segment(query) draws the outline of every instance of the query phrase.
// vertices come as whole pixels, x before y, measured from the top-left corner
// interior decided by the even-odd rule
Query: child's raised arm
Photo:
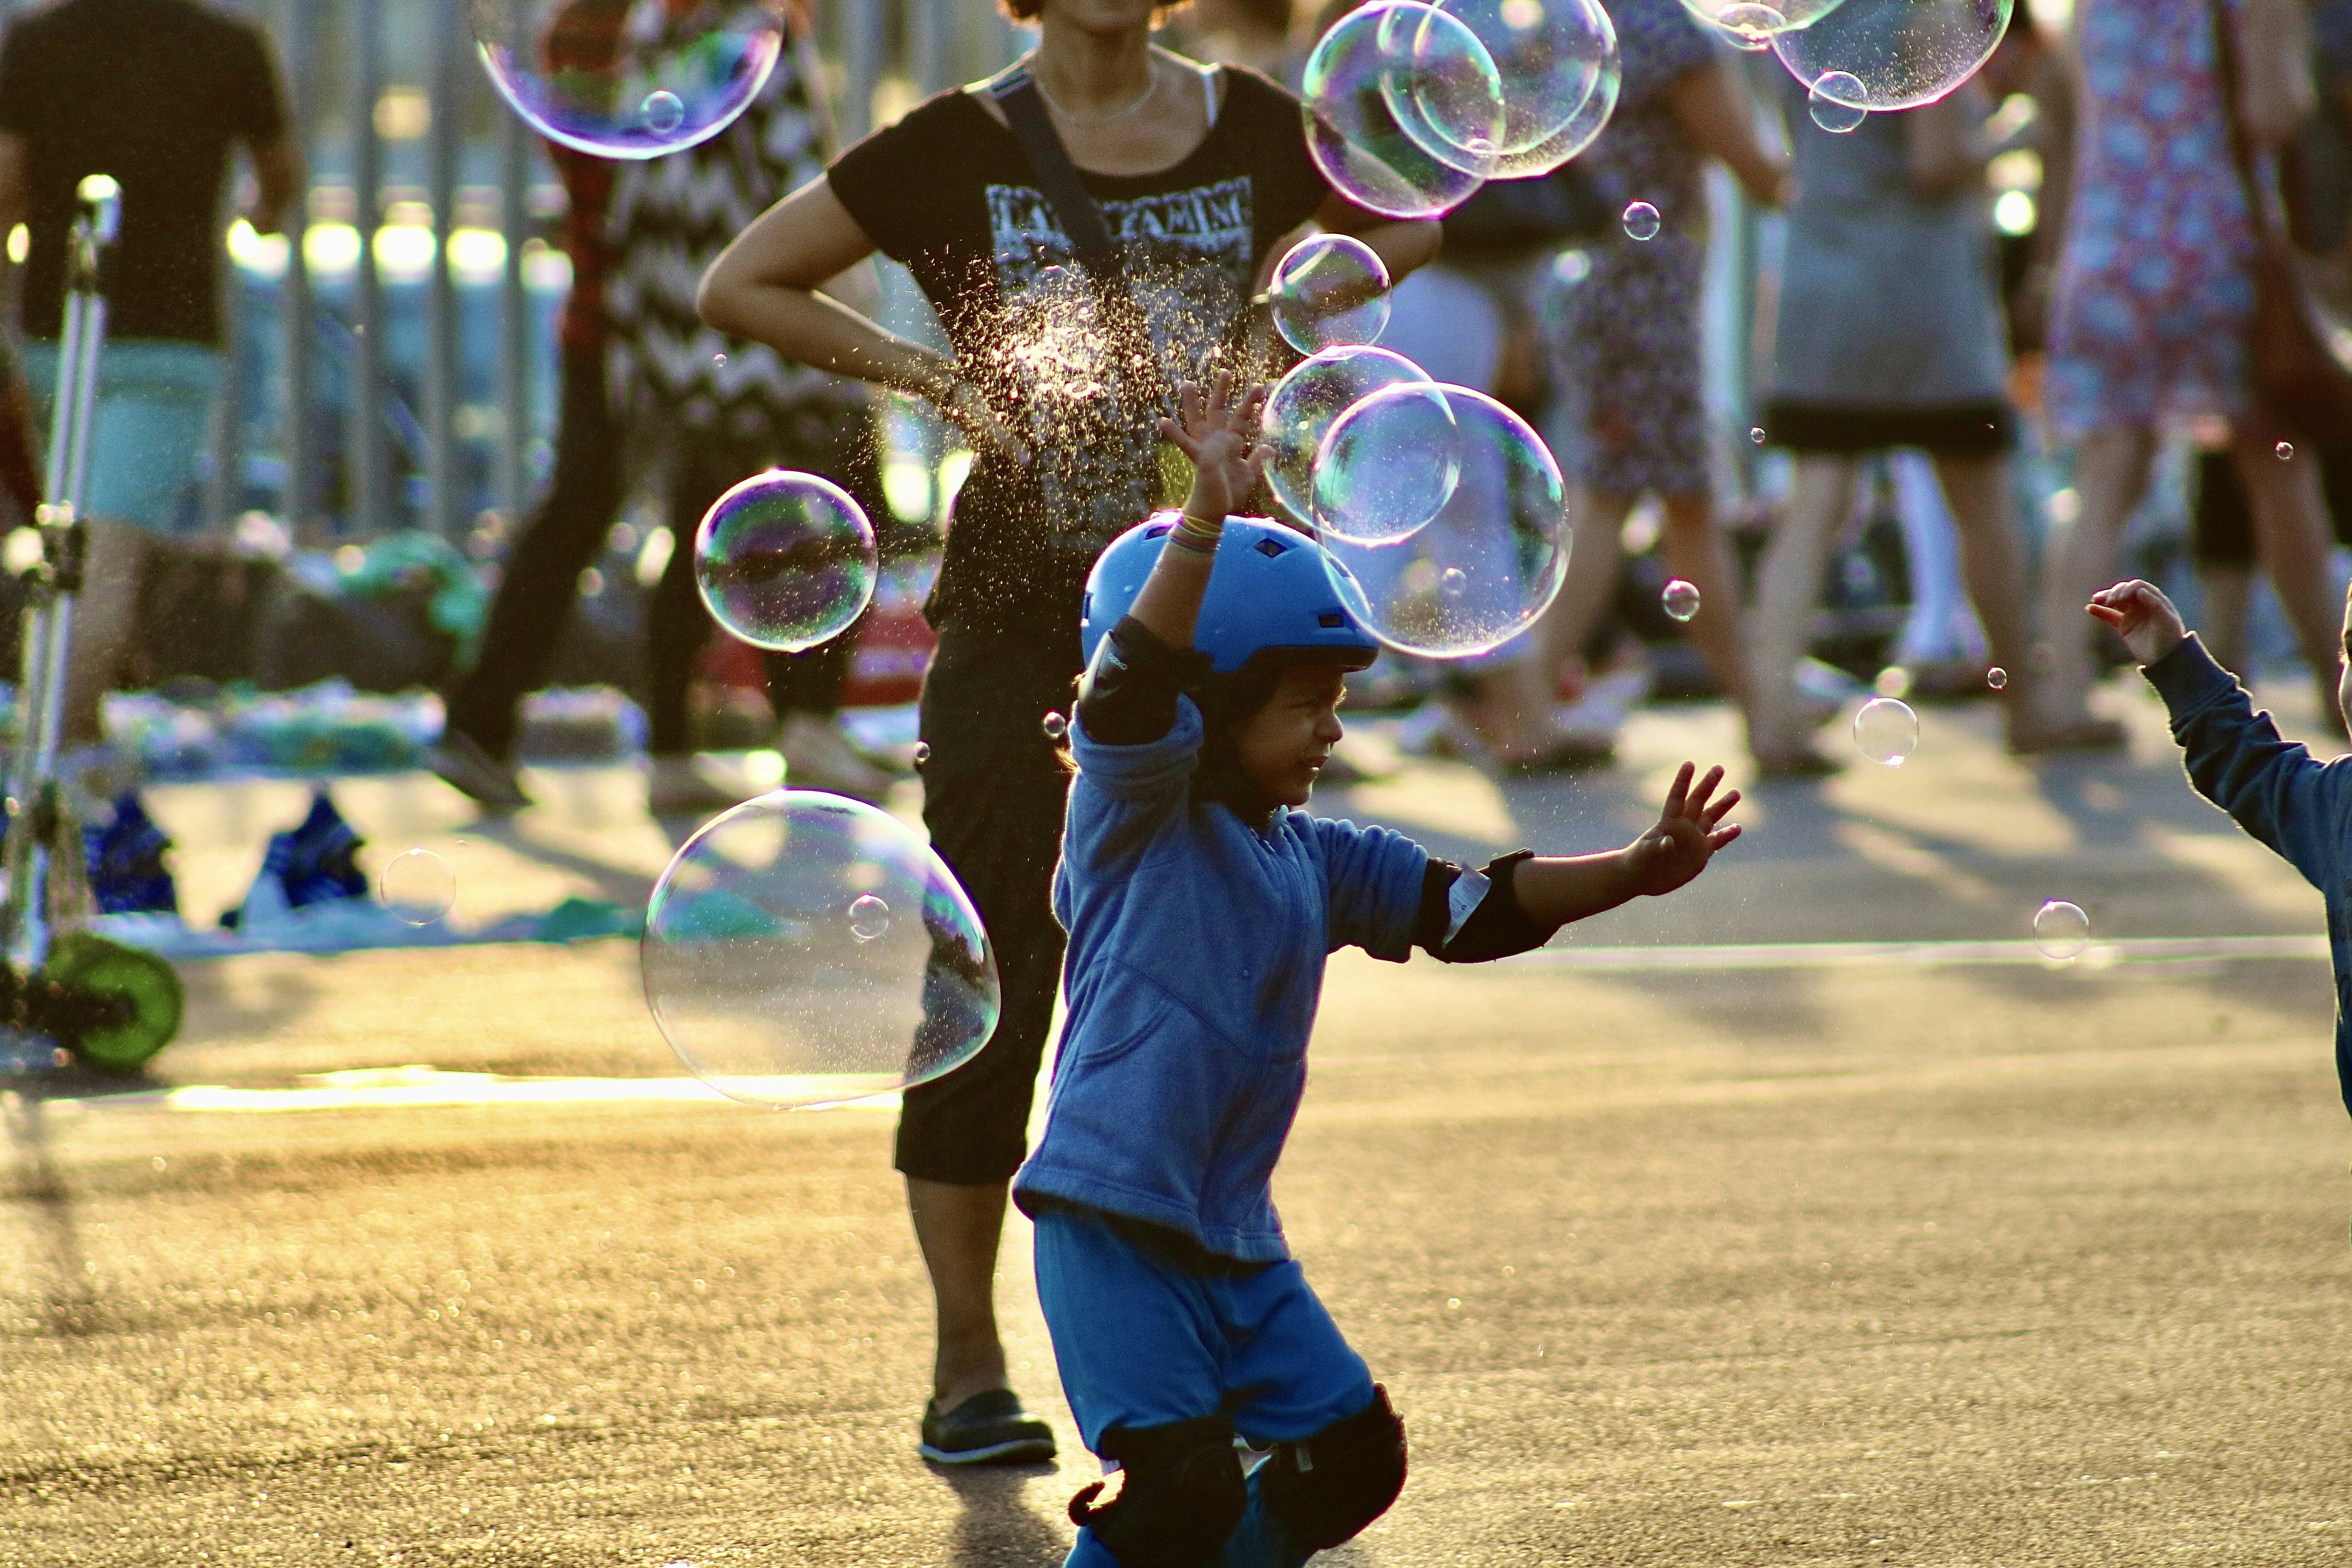
[[[1695,763],[1684,763],[1668,792],[1659,821],[1627,846],[1614,851],[1572,858],[1533,858],[1518,865],[1513,879],[1513,893],[1531,923],[1553,928],[1607,910],[1636,897],[1663,895],[1684,885],[1703,872],[1715,852],[1739,837],[1741,826],[1721,820],[1741,797],[1736,789],[1714,795],[1724,776],[1722,767],[1711,767],[1694,787]]]
[[[1266,388],[1255,384],[1233,400],[1233,375],[1220,371],[1206,390],[1189,381],[1179,389],[1181,423],[1162,418],[1160,429],[1193,462],[1196,475],[1179,525],[1171,533],[1129,614],[1171,650],[1191,649],[1198,610],[1207,588],[1225,516],[1251,491],[1272,449],[1257,440]]]

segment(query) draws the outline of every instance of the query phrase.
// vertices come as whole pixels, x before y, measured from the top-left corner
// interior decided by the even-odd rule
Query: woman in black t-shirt
[[[1013,16],[1041,27],[1028,67],[1063,143],[1116,239],[1158,363],[1122,363],[1053,207],[986,85],[939,95],[858,145],[746,230],[703,279],[706,321],[804,363],[928,398],[968,434],[979,456],[961,496],[930,613],[941,638],[922,697],[927,822],[934,845],[972,897],[994,943],[1004,998],[999,1028],[975,1061],[906,1095],[896,1158],[938,1300],[940,1343],[921,1452],[940,1462],[1023,1461],[1051,1456],[1052,1436],[1011,1396],[993,1318],[992,1279],[1009,1179],[1024,1154],[1024,1127],[1059,973],[1063,936],[1048,903],[1067,780],[1040,720],[1066,706],[1078,671],[1078,604],[1087,571],[1105,544],[1160,503],[1157,409],[1133,381],[1171,387],[1244,342],[1247,302],[1279,238],[1308,221],[1361,237],[1397,279],[1435,255],[1437,225],[1384,219],[1336,195],[1310,159],[1297,100],[1254,72],[1204,68],[1150,45],[1153,0],[1003,0]],[[952,359],[898,338],[820,291],[824,282],[879,250],[908,267],[935,307],[955,351]]]

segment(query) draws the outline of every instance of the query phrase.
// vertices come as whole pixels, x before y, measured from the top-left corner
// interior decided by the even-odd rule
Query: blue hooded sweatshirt
[[[1279,809],[1255,828],[1228,805],[1194,799],[1191,788],[1205,731],[1200,710],[1185,696],[1165,734],[1141,744],[1107,745],[1086,733],[1083,703],[1069,730],[1079,773],[1072,789],[1053,901],[1071,941],[1064,971],[1067,1011],[1042,1141],[1014,1178],[1013,1194],[1026,1214],[1058,1199],[1172,1229],[1212,1254],[1245,1262],[1277,1262],[1289,1257],[1269,1186],[1306,1083],[1306,1053],[1328,952],[1350,944],[1396,963],[1409,957],[1430,857],[1402,835]]]
[[[2249,693],[2207,652],[2193,633],[2179,647],[2144,669],[2145,676],[2167,703],[2173,735],[2183,748],[2186,770],[2196,790],[2233,817],[2248,834],[2283,857],[2323,894],[2337,998],[2336,1051],[2340,1085],[2347,1110],[2352,1110],[2352,1035],[2347,1026],[2347,892],[2352,892],[2352,757],[2319,763],[2301,745],[2284,741],[2267,712],[2254,710]]]

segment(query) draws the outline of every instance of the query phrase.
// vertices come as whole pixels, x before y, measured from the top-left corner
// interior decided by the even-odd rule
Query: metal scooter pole
[[[100,365],[106,328],[103,264],[120,225],[120,186],[110,175],[85,176],[77,190],[80,209],[69,238],[59,372],[43,505],[38,519],[38,560],[6,562],[25,578],[29,590],[24,629],[23,668],[17,709],[18,756],[10,784],[5,846],[6,899],[0,910],[0,947],[21,973],[36,973],[47,959],[51,935],[47,906],[50,858],[63,820],[57,773],[74,598],[81,585],[88,535],[81,510],[87,489]]]

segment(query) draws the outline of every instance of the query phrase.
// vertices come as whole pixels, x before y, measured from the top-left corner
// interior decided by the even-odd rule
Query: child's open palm
[[[1223,519],[1241,504],[1254,488],[1272,449],[1257,441],[1266,389],[1262,385],[1250,386],[1238,399],[1233,398],[1233,374],[1219,371],[1206,389],[1188,381],[1179,388],[1180,422],[1162,417],[1160,429],[1194,463],[1195,480],[1184,510],[1189,514],[1211,521]]]
[[[1711,767],[1693,789],[1694,764],[1686,762],[1681,766],[1666,797],[1659,821],[1625,849],[1626,862],[1639,894],[1655,896],[1670,892],[1693,879],[1705,869],[1714,853],[1739,836],[1740,826],[1721,820],[1740,797],[1736,788],[1710,800],[1725,774],[1721,766]]]

